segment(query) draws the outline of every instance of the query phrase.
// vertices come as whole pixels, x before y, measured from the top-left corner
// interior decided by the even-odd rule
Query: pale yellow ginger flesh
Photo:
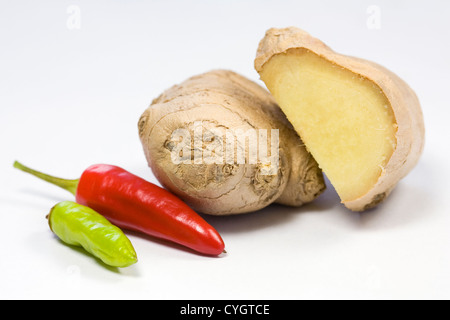
[[[295,48],[274,56],[266,63],[260,72],[261,78],[301,137],[308,149],[332,183],[343,202],[356,199],[364,195],[375,186],[396,147],[397,123],[389,101],[378,85],[367,79],[331,62],[304,48]]]

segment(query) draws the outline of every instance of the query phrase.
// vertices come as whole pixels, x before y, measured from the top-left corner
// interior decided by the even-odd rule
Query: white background
[[[81,1],[2,1],[0,12],[0,298],[51,299],[270,299],[407,299],[450,298],[450,268],[449,135],[448,131],[450,70],[449,22],[450,1],[249,1]],[[72,195],[11,168],[15,158],[35,168],[63,177],[76,178],[92,163],[105,163],[118,165],[153,182],[158,183],[147,166],[137,134],[137,121],[150,102],[165,89],[193,75],[217,68],[231,69],[261,83],[252,65],[256,49],[267,28],[292,26],[304,29],[339,52],[375,61],[397,73],[415,89],[422,103],[426,124],[426,147],[419,164],[398,186],[389,199],[376,210],[359,214],[343,208],[331,186],[315,203],[296,209],[274,206],[253,214],[231,217],[204,217],[220,232],[226,243],[228,254],[218,258],[209,258],[134,234],[128,234],[139,256],[139,263],[127,269],[109,269],[88,255],[61,243],[49,230],[45,216],[57,201],[73,200]],[[80,28],[73,29],[70,10],[72,4],[80,10]],[[379,20],[373,20],[372,4],[380,12]]]

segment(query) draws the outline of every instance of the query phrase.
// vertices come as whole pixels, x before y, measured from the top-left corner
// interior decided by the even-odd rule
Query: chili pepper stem
[[[79,180],[71,180],[63,179],[48,175],[37,171],[25,166],[17,161],[15,161],[13,166],[15,168],[35,176],[43,180],[53,184],[75,195],[78,187]]]

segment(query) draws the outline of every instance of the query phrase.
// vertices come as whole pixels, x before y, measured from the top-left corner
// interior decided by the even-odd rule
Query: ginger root
[[[233,72],[224,70],[216,70],[193,77],[169,89],[153,101],[149,108],[142,115],[139,122],[139,133],[148,163],[156,177],[163,186],[180,197],[199,212],[215,215],[224,215],[246,213],[261,209],[274,202],[292,206],[300,206],[315,199],[325,188],[323,176],[315,160],[306,150],[298,135],[279,108],[270,94],[260,86],[244,77]],[[259,146],[267,145],[270,162],[262,162],[258,157],[260,150],[256,151],[251,146],[256,134]],[[277,142],[277,150],[268,147],[273,141]]]
[[[255,61],[255,68],[271,93],[307,147],[336,190],[345,206],[354,211],[362,211],[373,207],[385,199],[400,180],[408,174],[418,161],[424,147],[424,124],[420,104],[413,90],[394,73],[375,63],[336,53],[322,42],[296,27],[281,29],[269,29],[260,43]]]

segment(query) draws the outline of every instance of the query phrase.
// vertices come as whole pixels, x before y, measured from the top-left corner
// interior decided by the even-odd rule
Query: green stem
[[[55,185],[67,191],[68,191],[74,195],[76,195],[77,188],[78,186],[79,180],[71,180],[63,179],[51,176],[34,170],[25,166],[17,161],[15,161],[13,166],[18,169],[22,171],[26,172],[39,178]]]

